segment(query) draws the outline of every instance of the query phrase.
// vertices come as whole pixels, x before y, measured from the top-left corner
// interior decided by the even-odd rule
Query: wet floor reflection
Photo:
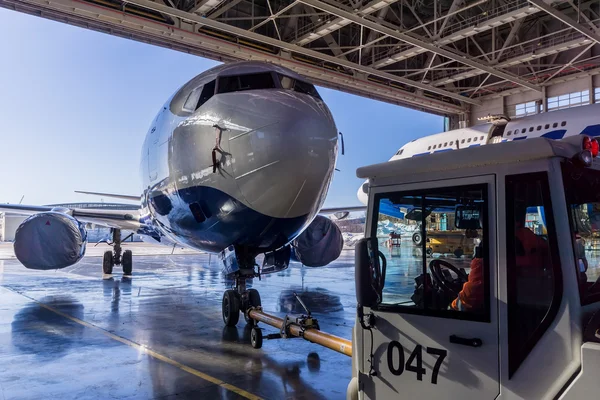
[[[36,390],[17,385],[8,386],[8,393],[29,394],[38,398],[50,379],[56,392],[55,398],[72,398],[81,395],[91,398],[238,398],[236,394],[128,346],[108,335],[114,335],[147,347],[164,356],[263,398],[287,398],[342,399],[351,374],[349,358],[300,339],[265,341],[262,350],[250,347],[250,333],[241,315],[238,328],[224,329],[221,314],[222,292],[232,284],[224,278],[217,263],[208,264],[205,256],[177,256],[141,256],[136,259],[133,279],[126,279],[116,270],[111,279],[101,280],[99,257],[86,257],[74,267],[59,271],[39,272],[25,270],[15,261],[4,262],[3,284],[27,305],[14,311],[0,307],[13,323],[5,328],[9,357],[30,356],[53,365],[34,362],[27,378],[39,385]],[[323,330],[342,337],[350,337],[355,313],[352,254],[343,254],[340,260],[329,268],[304,268],[295,262],[286,271],[254,279],[253,286],[260,291],[264,310],[277,315],[305,313],[291,294],[297,292],[313,313],[319,314],[319,322]],[[47,302],[60,311],[91,324],[98,329],[87,328],[33,304],[29,298]],[[44,365],[51,367],[55,375],[45,380],[35,378]],[[77,371],[90,371],[85,379],[72,380],[75,366]],[[7,362],[23,367],[27,361],[7,358]],[[0,383],[9,378],[0,365]],[[263,326],[265,334],[277,332],[273,327]],[[130,384],[122,384],[123,376]]]
[[[342,311],[343,307],[339,296],[332,294],[329,290],[322,288],[309,289],[298,286],[294,286],[288,289],[282,290],[279,296],[279,312],[295,314],[307,314],[302,305],[298,300],[297,295],[311,313],[320,313],[325,314]]]
[[[82,325],[69,320],[47,309],[36,303],[30,303],[15,314],[11,326],[11,342],[21,353],[33,355],[39,360],[57,359],[65,356],[82,337],[85,329]],[[43,298],[39,301],[76,318],[82,318],[84,313],[84,306],[71,296],[51,296]]]

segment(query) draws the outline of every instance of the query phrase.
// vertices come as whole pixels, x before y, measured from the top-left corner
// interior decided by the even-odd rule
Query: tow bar
[[[251,332],[251,346],[257,349],[262,347],[263,339],[273,340],[271,339],[291,338],[298,337],[325,347],[350,357],[352,356],[352,345],[351,341],[320,331],[318,321],[312,317],[310,312],[299,297],[294,293],[295,297],[306,311],[308,315],[292,316],[286,315],[284,319],[264,313],[261,307],[251,307],[247,312],[249,317],[255,322]],[[279,329],[278,333],[263,335],[261,329],[257,325],[259,321]]]

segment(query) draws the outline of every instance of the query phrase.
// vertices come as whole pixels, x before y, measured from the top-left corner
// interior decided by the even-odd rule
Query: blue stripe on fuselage
[[[265,215],[256,211],[229,195],[215,188],[204,186],[195,186],[179,190],[175,193],[153,191],[149,206],[160,225],[164,225],[181,242],[199,250],[211,252],[218,252],[233,244],[244,246],[264,251],[274,250],[284,245],[296,237],[309,221],[309,214],[292,218],[278,218]],[[189,205],[194,205],[195,209],[205,216],[205,221],[199,222],[194,216]]]
[[[543,134],[542,137],[557,140],[562,139],[566,133],[566,130],[557,130],[553,131]]]
[[[600,136],[600,124],[596,124],[598,125],[591,125],[586,127],[581,133],[582,134],[594,137],[599,136]]]

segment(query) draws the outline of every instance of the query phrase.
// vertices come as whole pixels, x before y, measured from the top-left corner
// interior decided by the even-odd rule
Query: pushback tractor
[[[600,209],[600,163],[597,140],[579,134],[561,141],[542,138],[508,142],[404,159],[360,168],[356,175],[369,180],[367,223],[365,237],[356,246],[357,317],[353,335],[353,376],[348,388],[348,398],[359,399],[497,399],[591,399],[600,397]],[[385,246],[387,237],[377,226],[391,218],[382,211],[394,208],[417,219],[422,239],[418,247],[408,236],[406,246]],[[447,220],[446,229],[454,235],[462,234],[466,243],[464,253],[427,251],[427,237],[430,232],[440,233],[432,220]]]

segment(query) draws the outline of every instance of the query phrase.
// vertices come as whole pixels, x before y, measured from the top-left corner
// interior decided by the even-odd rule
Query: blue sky
[[[151,121],[166,99],[179,87],[193,77],[217,63],[202,58],[87,30],[11,11],[0,9],[0,52],[2,59],[0,66],[0,107],[2,118],[0,126],[0,202],[17,203],[24,194],[23,204],[43,204],[77,201],[96,201],[101,198],[75,194],[74,189],[139,195],[140,187],[138,167],[142,142]],[[443,131],[443,118],[327,89],[320,88],[320,93],[332,111],[338,127],[345,137],[346,155],[338,157],[338,168],[326,202],[327,206],[357,205],[356,191],[362,182],[355,175],[356,167],[388,160],[402,145],[412,139]]]

